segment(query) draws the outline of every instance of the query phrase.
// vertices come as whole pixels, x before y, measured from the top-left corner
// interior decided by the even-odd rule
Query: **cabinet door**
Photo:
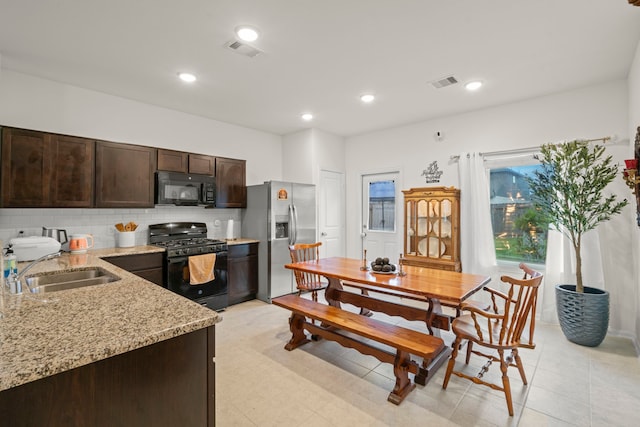
[[[8,207],[92,207],[94,190],[94,141],[82,138],[19,129],[3,128],[3,170],[3,206]]]
[[[188,170],[188,153],[178,151],[159,149],[157,151],[157,169],[160,171],[181,172],[186,173]]]
[[[96,207],[115,207],[129,208],[154,207],[154,172],[156,168],[156,148],[99,141],[96,144]]]
[[[52,144],[51,205],[57,207],[92,207],[94,196],[94,167],[95,141],[86,139],[62,135],[52,135]]]
[[[126,270],[136,275],[161,286],[166,287],[164,283],[164,272],[163,253],[152,253],[148,254],[141,254],[107,257],[103,258],[103,260]]]
[[[215,160],[216,170],[216,185],[217,189],[216,200],[216,207],[223,208],[246,208],[246,160],[241,160],[217,157]]]
[[[228,267],[228,280],[229,304],[235,304],[255,298],[258,290],[258,257],[257,253],[258,247],[257,243],[243,245],[235,245],[229,246]]]
[[[189,167],[188,169],[189,173],[209,175],[215,175],[215,157],[210,156],[206,155],[196,154],[189,154]]]
[[[51,145],[51,135],[41,132],[9,128],[3,128],[2,133],[2,206],[7,207],[43,207],[50,205]]]

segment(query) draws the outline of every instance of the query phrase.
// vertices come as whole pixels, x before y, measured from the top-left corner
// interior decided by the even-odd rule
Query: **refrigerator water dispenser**
[[[275,238],[288,238],[289,236],[289,223],[288,221],[286,222],[276,222],[275,231]]]

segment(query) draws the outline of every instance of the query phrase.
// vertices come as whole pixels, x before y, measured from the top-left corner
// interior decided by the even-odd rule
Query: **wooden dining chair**
[[[538,289],[541,284],[543,276],[522,263],[520,267],[525,273],[525,278],[517,279],[504,275],[500,279],[509,286],[505,293],[485,286],[485,290],[491,294],[492,306],[489,310],[483,310],[475,305],[462,303],[461,308],[468,312],[453,320],[452,327],[455,337],[443,384],[445,390],[452,374],[503,392],[506,398],[509,415],[513,416],[513,406],[509,378],[507,374],[508,367],[516,367],[524,384],[527,384],[524,368],[518,352],[519,347],[533,348],[533,335],[535,324],[534,320]],[[457,355],[464,340],[468,341],[465,364],[469,363],[472,354],[489,359],[475,377],[454,369]],[[502,386],[483,380],[483,376],[488,370],[493,362],[499,363],[502,374]],[[522,334],[529,325],[529,332],[526,343],[521,342]],[[482,351],[475,349],[476,345],[482,348]]]
[[[535,315],[537,308],[537,291],[533,296],[533,301],[531,310],[534,315],[530,317],[527,327],[528,327],[528,333],[526,337],[522,336],[519,347],[535,349],[535,344],[533,341],[535,326]],[[490,287],[486,287],[482,290],[489,292],[491,295],[491,302],[487,303],[469,300],[469,304],[466,306],[473,305],[477,308],[481,308],[486,311],[490,310],[497,314],[502,312],[500,301],[496,301],[496,296]],[[541,273],[532,269],[524,263],[520,263],[519,267],[523,272],[523,279],[527,279],[543,275]]]
[[[298,291],[298,296],[304,292],[311,292],[313,301],[317,301],[317,291],[327,288],[328,282],[324,277],[317,274],[310,273],[294,270],[295,277]],[[317,242],[310,244],[300,244],[290,245],[289,249],[292,262],[311,261],[319,259],[319,248],[323,242]]]

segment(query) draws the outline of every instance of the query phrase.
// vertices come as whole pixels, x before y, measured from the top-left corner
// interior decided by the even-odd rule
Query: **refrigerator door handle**
[[[297,209],[295,205],[292,205],[293,207],[294,229],[294,244],[298,243],[297,242],[298,228],[298,220]]]
[[[292,246],[295,242],[295,225],[294,220],[293,205],[289,205],[288,209],[289,221],[289,227],[288,244]]]

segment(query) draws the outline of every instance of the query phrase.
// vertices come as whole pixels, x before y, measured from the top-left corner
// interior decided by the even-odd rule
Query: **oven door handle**
[[[180,256],[178,257],[171,257],[167,258],[168,265],[169,264],[174,264],[186,262],[188,261],[189,256]],[[227,256],[227,251],[223,251],[215,253],[217,257],[218,258]]]
[[[187,261],[188,261],[189,256],[182,256],[178,257],[171,257],[167,259],[169,265],[170,264],[174,264],[181,263]]]

